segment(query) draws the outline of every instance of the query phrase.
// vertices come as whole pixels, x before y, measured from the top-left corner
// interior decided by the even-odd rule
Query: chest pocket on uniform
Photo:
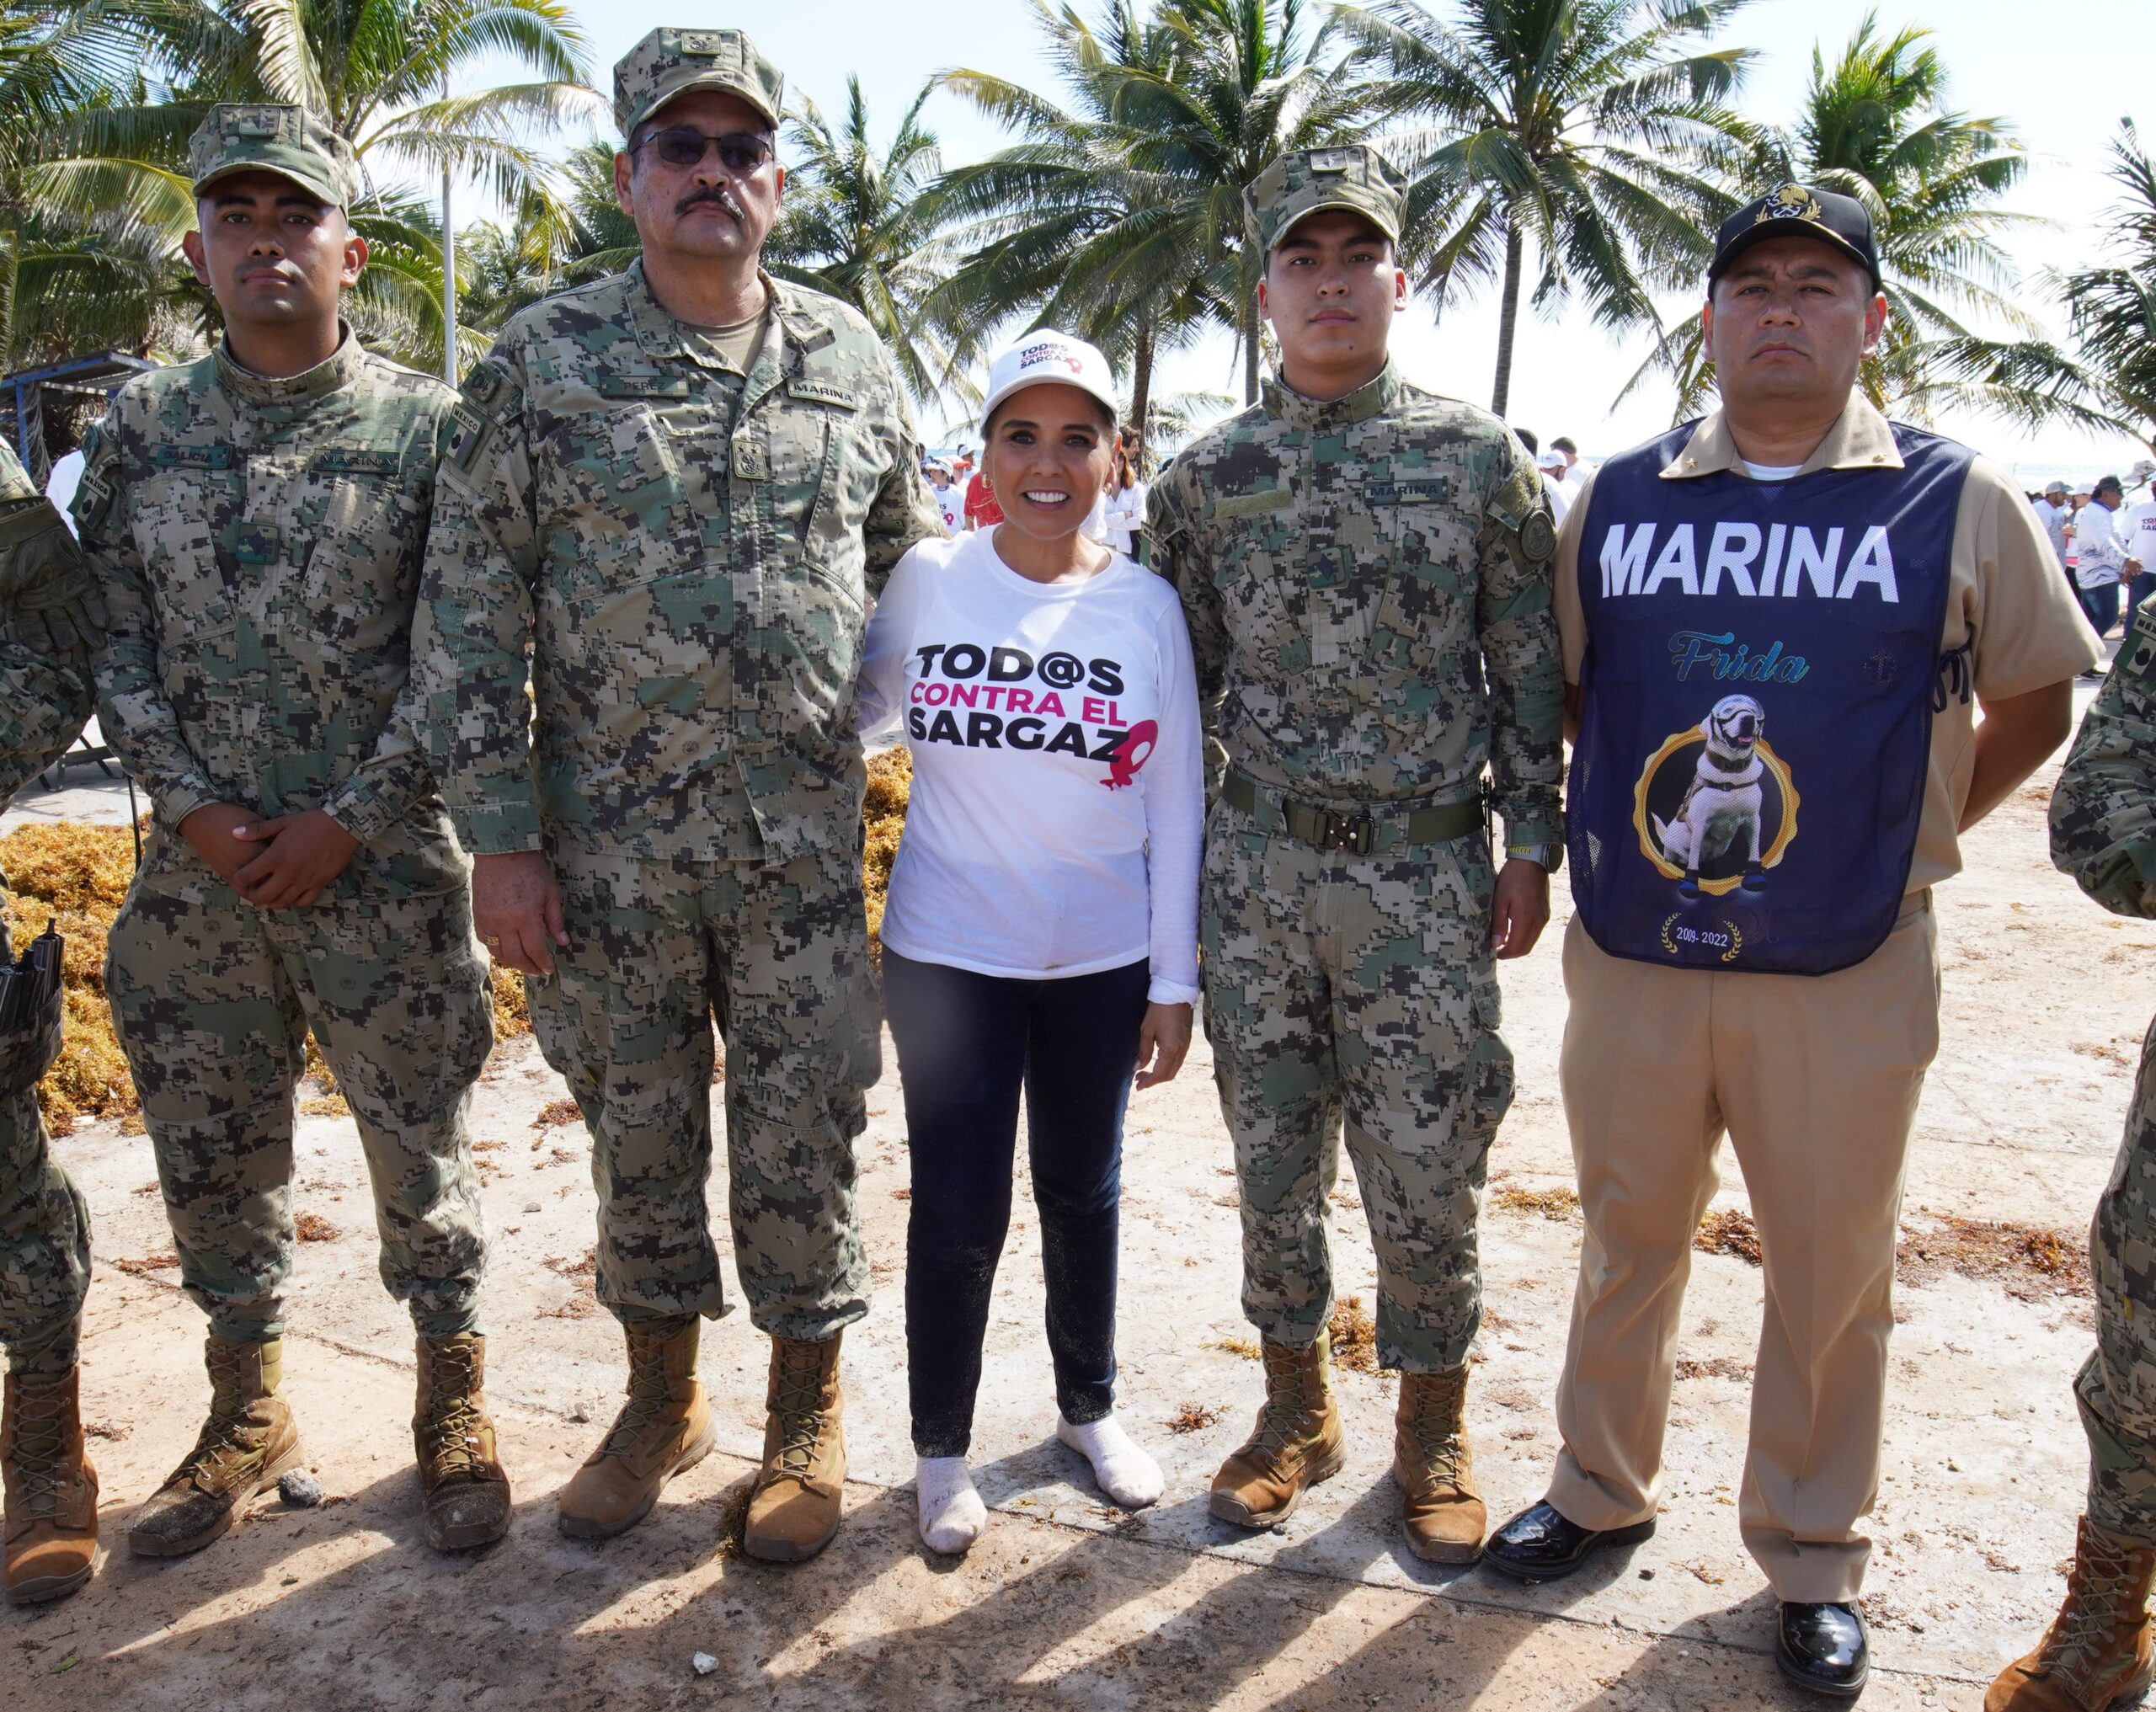
[[[334,448],[314,456],[308,464],[300,508],[302,525],[314,536],[299,597],[308,630],[328,652],[344,657],[375,655],[394,647],[405,635],[416,593],[426,518],[403,478],[398,453]]]
[[[709,480],[692,484],[688,472],[693,432],[712,430],[708,411],[700,408],[687,377],[651,370],[615,368],[590,371],[574,379],[534,389],[530,399],[538,422],[538,515],[550,535],[546,557],[565,570],[576,593],[603,592],[632,587],[678,572],[701,557],[701,533],[690,502],[695,484],[709,497]]]
[[[232,447],[164,445],[156,448],[151,474],[126,494],[136,552],[146,569],[162,648],[169,653],[229,634],[235,624],[232,586],[237,576],[237,562],[228,563],[230,536],[244,499],[243,476]]]
[[[1369,661],[1376,669],[1422,675],[1438,668],[1473,630],[1473,604],[1477,581],[1474,535],[1465,516],[1446,500],[1442,483],[1400,483],[1403,491],[1396,499],[1385,493],[1390,483],[1373,483],[1379,501],[1373,507],[1389,559],[1382,595],[1370,632]]]
[[[1291,489],[1278,488],[1220,497],[1210,506],[1212,571],[1241,662],[1241,676],[1262,681],[1301,676],[1310,669],[1311,655],[1305,621],[1309,594],[1304,556],[1295,549],[1289,515],[1296,500]]]

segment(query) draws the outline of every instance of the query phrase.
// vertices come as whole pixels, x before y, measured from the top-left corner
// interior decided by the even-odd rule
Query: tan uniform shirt
[[[2098,662],[2101,652],[2057,571],[2042,528],[2006,473],[1980,456],[1973,461],[1961,496],[1950,558],[1950,585],[1941,652],[1970,644],[1974,694],[1985,701],[2014,697],[2073,677]],[[1934,718],[1929,779],[1908,886],[1913,893],[1960,872],[1958,830],[1973,771],[1975,708],[1957,696]],[[1592,477],[1559,531],[1554,601],[1567,685],[1577,685],[1588,640],[1577,569],[1592,497]],[[1849,407],[1802,467],[1802,472],[1827,468],[1900,468],[1903,463],[1885,418],[1860,395],[1853,395]],[[1718,410],[1703,419],[1681,453],[1661,472],[1663,480],[1683,480],[1742,467],[1733,440]]]

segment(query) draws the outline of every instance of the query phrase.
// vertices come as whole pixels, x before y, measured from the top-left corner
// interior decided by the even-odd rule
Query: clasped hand
[[[195,809],[180,824],[179,833],[202,859],[243,899],[262,909],[302,908],[312,905],[349,865],[360,843],[325,811],[317,808],[264,819],[239,805],[216,803]]]

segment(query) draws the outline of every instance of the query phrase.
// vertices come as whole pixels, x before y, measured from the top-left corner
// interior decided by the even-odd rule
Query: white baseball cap
[[[1567,467],[1563,454],[1554,449],[1546,449],[1539,453],[1536,458],[1537,467],[1542,471],[1562,473]]]
[[[1016,392],[1034,385],[1051,382],[1076,387],[1102,402],[1113,421],[1118,408],[1112,371],[1104,355],[1091,344],[1051,328],[1029,333],[997,357],[990,366],[988,392],[980,408],[983,433],[997,408]]]

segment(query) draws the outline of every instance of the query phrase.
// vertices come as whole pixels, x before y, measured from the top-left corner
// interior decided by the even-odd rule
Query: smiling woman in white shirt
[[[932,1550],[962,1553],[978,1538],[986,1512],[965,1467],[993,1279],[1009,1222],[1019,1101],[1025,1098],[1061,1441],[1086,1457],[1103,1493],[1125,1509],[1156,1501],[1162,1475],[1113,1416],[1114,1332],[1122,1127],[1129,1091],[1172,1078],[1188,1049],[1197,989],[1197,893],[1203,809],[1199,716],[1189,645],[1174,589],[1081,530],[1110,477],[1115,424],[1112,374],[1097,349],[1059,333],[1031,333],[994,364],[985,412],[983,463],[1006,515],[995,527],[915,546],[898,564],[869,627],[860,688],[864,736],[898,723],[914,757],[912,794],[882,928],[886,1006],[899,1058],[912,1158],[905,1310],[920,1533]]]

